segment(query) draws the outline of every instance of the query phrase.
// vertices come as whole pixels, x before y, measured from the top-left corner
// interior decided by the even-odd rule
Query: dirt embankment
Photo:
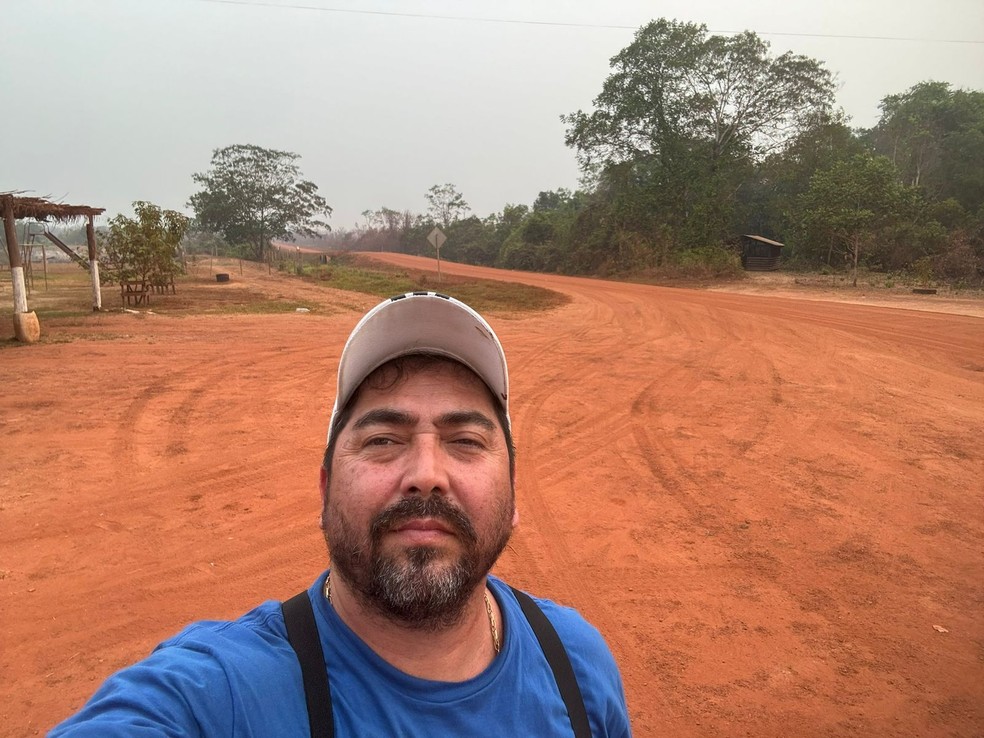
[[[511,274],[447,264],[443,268],[477,276],[523,280],[567,293],[571,303],[543,314],[489,316],[507,349],[512,377],[521,525],[497,570],[514,584],[578,607],[606,635],[622,669],[636,736],[972,736],[984,734],[984,490],[980,435],[984,422],[984,319],[972,315],[758,295],[659,288],[552,276]],[[57,341],[0,350],[7,390],[0,395],[0,653],[0,735],[18,737],[43,731],[78,707],[102,679],[193,619],[234,617],[262,599],[287,597],[305,585],[326,564],[318,518],[317,472],[342,342],[372,298],[305,287],[299,300],[321,306],[308,314],[183,317],[104,315],[48,326]],[[275,275],[233,272],[233,282],[287,300],[298,285]],[[425,262],[391,255],[390,261],[419,268]]]

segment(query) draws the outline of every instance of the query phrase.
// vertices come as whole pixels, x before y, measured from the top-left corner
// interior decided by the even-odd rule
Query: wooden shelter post
[[[90,273],[92,282],[93,304],[93,311],[101,311],[101,292],[98,261],[97,260],[97,251],[94,227],[94,217],[90,213],[87,218],[86,229],[86,235],[88,250],[88,256],[90,267]]]
[[[27,313],[26,287],[22,260],[16,234],[13,204],[9,198],[4,198],[3,203],[3,211],[4,229],[12,278],[12,287],[15,313]]]

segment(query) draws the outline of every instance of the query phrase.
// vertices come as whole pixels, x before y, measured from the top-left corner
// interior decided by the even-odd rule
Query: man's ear
[[[326,469],[322,466],[320,469],[319,482],[320,493],[321,495],[322,507],[326,505],[328,491],[327,487],[328,483],[328,474]]]

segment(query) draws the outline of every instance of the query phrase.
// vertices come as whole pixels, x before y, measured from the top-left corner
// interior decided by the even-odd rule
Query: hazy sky
[[[657,17],[705,23],[712,32],[757,31],[777,54],[790,50],[822,60],[838,79],[837,100],[856,126],[870,126],[877,120],[879,99],[924,80],[942,80],[958,87],[984,89],[984,0],[664,0],[660,2],[562,0],[364,0],[277,0],[229,2],[210,0],[1,0],[0,88],[5,108],[0,120],[0,190],[27,190],[65,202],[107,208],[107,216],[130,211],[130,202],[140,199],[189,213],[186,202],[195,189],[190,174],[207,169],[213,149],[242,142],[299,153],[302,170],[335,209],[332,226],[351,228],[367,208],[426,210],[424,194],[432,184],[453,182],[481,217],[509,203],[532,203],[539,191],[578,185],[574,152],[565,147],[559,115],[590,107],[609,71],[608,59],[631,42],[636,28]]]

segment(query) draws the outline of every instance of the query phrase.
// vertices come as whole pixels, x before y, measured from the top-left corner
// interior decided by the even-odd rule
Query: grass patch
[[[232,302],[204,311],[198,311],[213,314],[273,314],[294,313],[299,305],[297,300],[291,301],[272,299],[257,296],[246,302]],[[314,308],[309,308],[311,312],[315,312]]]
[[[377,270],[350,265],[333,264],[305,267],[302,276],[316,282],[328,283],[332,288],[375,295],[391,295],[419,288],[406,272],[388,271],[383,267]]]
[[[570,300],[564,295],[547,289],[518,283],[472,279],[443,274],[440,283],[435,272],[410,270],[361,260],[351,255],[341,255],[333,258],[332,263],[327,265],[308,266],[303,269],[303,278],[313,282],[327,284],[332,288],[372,295],[382,299],[398,294],[422,290],[428,290],[450,295],[466,303],[479,312],[498,311],[515,311],[522,312],[546,310],[566,304]]]

